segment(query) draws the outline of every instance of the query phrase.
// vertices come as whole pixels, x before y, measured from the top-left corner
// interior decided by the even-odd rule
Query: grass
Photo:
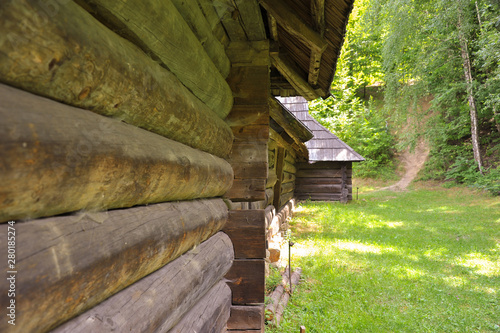
[[[300,325],[305,325],[308,333],[349,332],[500,332],[500,199],[473,192],[464,188],[446,189],[435,187],[431,189],[417,189],[400,193],[384,191],[360,192],[359,201],[348,204],[307,202],[300,205],[292,222],[292,237],[296,244],[293,249],[293,265],[302,267],[304,280],[292,298],[279,328],[268,328],[267,332],[298,332]]]

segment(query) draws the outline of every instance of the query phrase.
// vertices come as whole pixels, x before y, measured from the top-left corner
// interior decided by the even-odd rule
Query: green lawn
[[[361,193],[359,200],[348,204],[307,202],[299,205],[292,223],[292,239],[297,243],[292,250],[293,265],[302,267],[304,280],[292,298],[279,329],[267,328],[267,332],[299,332],[300,325],[305,325],[308,333],[347,332],[500,332],[500,199],[463,189],[446,189],[435,187],[429,190],[421,189],[400,193],[386,191]]]

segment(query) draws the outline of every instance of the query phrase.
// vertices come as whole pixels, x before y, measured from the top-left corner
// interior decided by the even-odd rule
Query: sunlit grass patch
[[[305,280],[292,298],[281,326],[270,332],[298,332],[299,325],[305,325],[309,332],[500,332],[500,302],[498,298],[500,291],[500,209],[500,199],[476,194],[473,198],[470,191],[445,190],[438,188],[434,190],[418,190],[401,193],[382,191],[363,194],[360,199],[349,204],[307,202],[299,206],[300,210],[292,222],[292,238],[296,244],[292,250],[292,265],[302,267]]]

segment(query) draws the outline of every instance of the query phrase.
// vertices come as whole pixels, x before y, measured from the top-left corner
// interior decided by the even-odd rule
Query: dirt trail
[[[416,147],[415,150],[411,153],[407,150],[401,155],[400,159],[405,169],[404,174],[400,180],[396,183],[390,186],[379,189],[384,190],[401,191],[405,190],[408,186],[415,178],[424,165],[427,158],[429,154],[430,150],[425,141],[421,140]]]

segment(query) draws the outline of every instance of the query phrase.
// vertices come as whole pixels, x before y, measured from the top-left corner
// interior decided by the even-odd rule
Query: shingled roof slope
[[[305,143],[309,152],[309,162],[326,161],[350,161],[355,162],[364,161],[364,158],[313,118],[309,113],[307,100],[299,96],[297,97],[278,97],[277,99],[307,127],[314,134],[313,138]]]

